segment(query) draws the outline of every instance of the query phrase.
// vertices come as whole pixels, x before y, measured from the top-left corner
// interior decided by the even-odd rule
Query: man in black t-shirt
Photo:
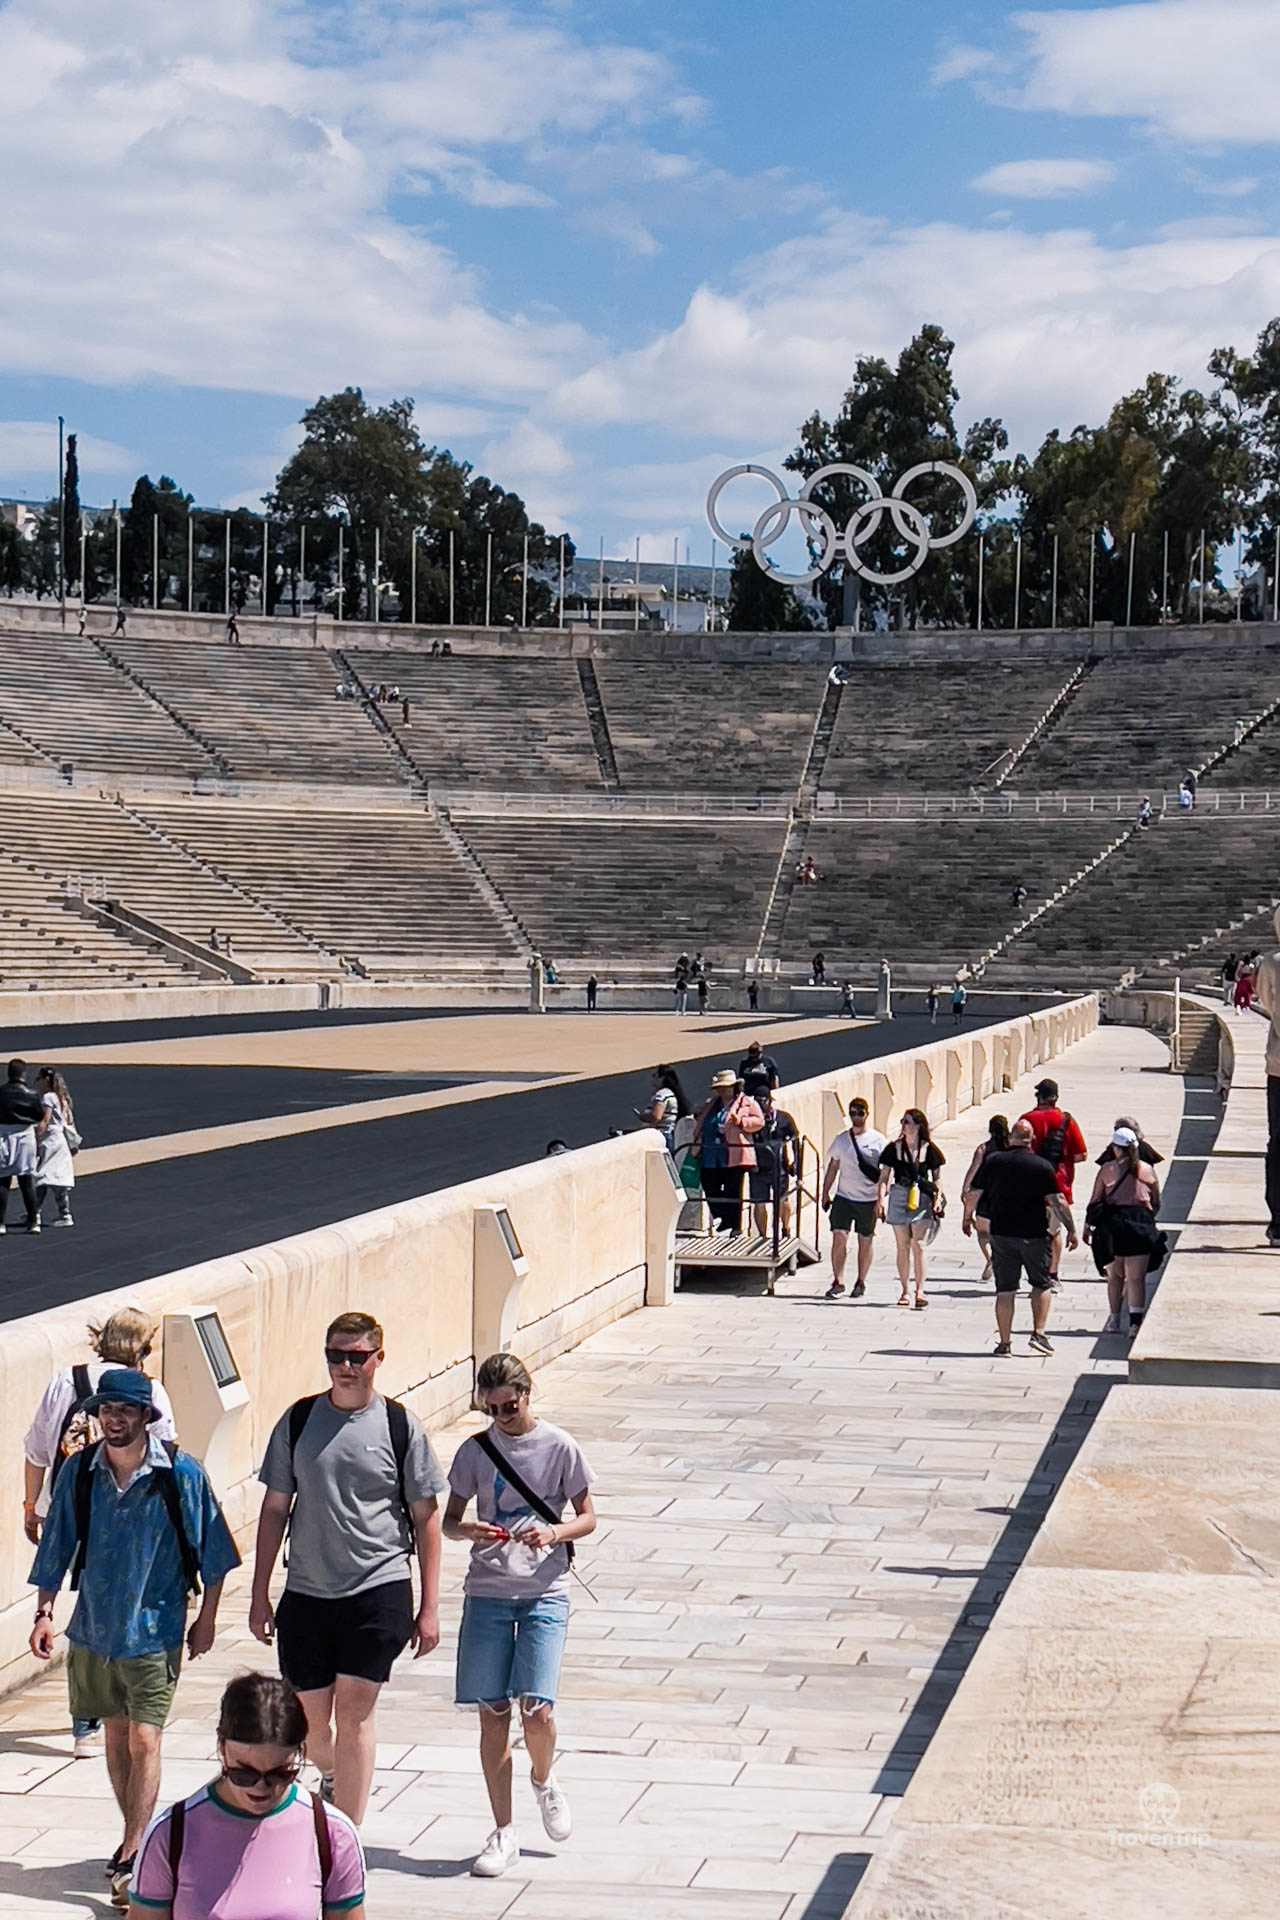
[[[35,1126],[44,1117],[41,1099],[25,1084],[26,1062],[14,1058],[8,1066],[6,1083],[0,1087],[0,1231],[3,1231],[11,1180],[16,1179],[26,1210],[26,1225],[28,1233],[39,1233],[40,1225],[35,1184],[37,1154]]]
[[[745,1093],[759,1101],[762,1092],[776,1090],[780,1081],[780,1073],[776,1061],[770,1056],[764,1054],[759,1041],[753,1041],[738,1066],[738,1077],[743,1081]]]
[[[756,1232],[763,1239],[771,1234],[770,1204],[778,1205],[780,1234],[784,1239],[790,1235],[792,1219],[789,1182],[796,1169],[799,1151],[799,1135],[793,1116],[773,1106],[772,1091],[766,1085],[755,1095],[766,1121],[763,1130],[754,1135],[752,1141],[756,1156],[756,1166],[749,1176],[749,1192]]]
[[[1010,1357],[1015,1296],[1024,1270],[1031,1290],[1033,1326],[1030,1343],[1033,1350],[1046,1355],[1053,1351],[1045,1331],[1051,1297],[1051,1222],[1066,1229],[1068,1250],[1075,1249],[1077,1239],[1069,1203],[1061,1192],[1054,1167],[1033,1150],[1035,1136],[1030,1126],[1020,1119],[1010,1131],[1010,1149],[988,1153],[972,1176],[966,1196],[962,1230],[967,1237],[973,1233],[973,1218],[981,1201],[981,1213],[990,1223],[991,1260],[996,1284],[997,1357]]]

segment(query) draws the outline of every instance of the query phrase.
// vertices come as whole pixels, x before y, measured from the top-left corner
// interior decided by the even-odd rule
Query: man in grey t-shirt
[[[446,1482],[425,1433],[413,1414],[375,1393],[372,1379],[383,1358],[382,1330],[368,1314],[346,1313],[332,1323],[324,1339],[331,1391],[288,1410],[272,1432],[259,1477],[265,1489],[258,1528],[250,1629],[265,1644],[278,1632],[281,1673],[298,1694],[308,1722],[307,1754],[321,1769],[321,1794],[358,1824],[368,1803],[376,1749],[374,1717],[378,1694],[404,1645],[412,1642],[416,1658],[433,1650],[439,1641],[438,1601],[442,1537],[437,1499]],[[270,1581],[287,1526],[292,1534],[285,1590],[273,1612]],[[408,1556],[416,1551],[421,1573],[421,1601],[415,1616]]]

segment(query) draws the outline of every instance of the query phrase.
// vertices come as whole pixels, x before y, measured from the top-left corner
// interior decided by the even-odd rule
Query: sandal
[[[897,1307],[902,1308],[910,1306],[909,1294],[903,1293],[896,1303]]]
[[[914,1304],[914,1310],[921,1310],[928,1307],[929,1302],[926,1297],[921,1295],[916,1297]]]

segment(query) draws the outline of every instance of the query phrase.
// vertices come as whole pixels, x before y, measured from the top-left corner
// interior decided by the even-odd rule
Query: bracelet
[[[52,1621],[54,1612],[53,1606],[50,1602],[38,1608],[34,1618],[37,1623],[44,1618]]]
[[[24,1513],[36,1513],[36,1503],[33,1502],[23,1501],[23,1509]]]

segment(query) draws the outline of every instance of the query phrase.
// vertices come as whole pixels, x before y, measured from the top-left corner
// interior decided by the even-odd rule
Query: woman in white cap
[[[1159,1177],[1142,1156],[1137,1130],[1130,1126],[1118,1125],[1112,1134],[1113,1157],[1099,1167],[1087,1212],[1084,1239],[1090,1245],[1098,1235],[1095,1260],[1104,1267],[1108,1289],[1109,1312],[1105,1332],[1119,1332],[1121,1308],[1127,1296],[1131,1332],[1137,1333],[1145,1311],[1147,1274],[1154,1256],[1163,1257],[1161,1235],[1154,1219],[1160,1203]]]
[[[764,1116],[757,1102],[743,1091],[743,1081],[730,1069],[721,1069],[711,1078],[711,1099],[698,1113],[693,1148],[700,1165],[702,1190],[709,1203],[716,1231],[740,1232],[741,1226],[742,1183],[744,1171],[754,1168],[756,1159],[751,1140],[764,1126]]]

